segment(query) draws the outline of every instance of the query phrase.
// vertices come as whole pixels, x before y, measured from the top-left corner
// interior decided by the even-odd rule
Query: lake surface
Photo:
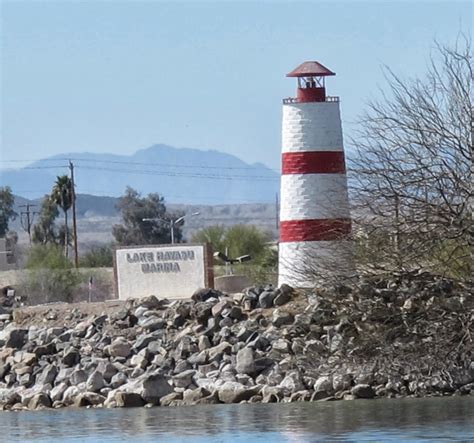
[[[240,405],[214,405],[194,407],[167,408],[105,409],[69,409],[50,411],[16,412],[0,412],[0,441],[11,442],[129,442],[195,442],[199,443],[236,442],[272,442],[361,441],[474,441],[474,396],[415,399],[367,400],[309,403]]]

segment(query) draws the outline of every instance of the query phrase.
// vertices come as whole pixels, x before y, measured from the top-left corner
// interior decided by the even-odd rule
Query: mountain
[[[279,187],[279,174],[261,163],[249,164],[235,156],[213,150],[202,150],[186,148],[177,148],[167,145],[160,144],[138,151],[131,156],[110,154],[78,153],[69,153],[46,158],[21,169],[0,170],[0,186],[9,185],[15,194],[31,198],[37,198],[49,192],[57,175],[68,173],[68,159],[74,163],[75,169],[76,192],[84,194],[117,197],[123,194],[127,185],[144,194],[156,192],[164,196],[167,202],[193,204],[223,204],[265,202],[273,202]]]

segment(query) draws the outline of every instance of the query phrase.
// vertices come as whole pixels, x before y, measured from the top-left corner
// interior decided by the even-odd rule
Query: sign
[[[119,299],[138,298],[153,295],[159,298],[168,298],[172,299],[189,298],[197,289],[209,287],[213,287],[212,253],[207,245],[185,244],[175,245],[152,245],[116,248],[114,256],[114,268],[116,280],[116,286]]]

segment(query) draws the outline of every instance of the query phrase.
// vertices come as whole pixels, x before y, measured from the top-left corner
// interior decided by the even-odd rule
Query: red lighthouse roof
[[[316,61],[306,61],[300,65],[292,71],[285,76],[290,77],[310,77],[315,76],[313,77],[332,76],[336,74],[331,71],[320,63]]]

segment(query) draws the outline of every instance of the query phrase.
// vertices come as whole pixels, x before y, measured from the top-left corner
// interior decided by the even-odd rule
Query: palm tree
[[[71,208],[73,200],[73,196],[72,181],[67,175],[58,176],[52,189],[51,196],[51,200],[58,206],[63,210],[65,219],[64,242],[64,246],[65,256],[68,257],[68,222],[67,211]]]

